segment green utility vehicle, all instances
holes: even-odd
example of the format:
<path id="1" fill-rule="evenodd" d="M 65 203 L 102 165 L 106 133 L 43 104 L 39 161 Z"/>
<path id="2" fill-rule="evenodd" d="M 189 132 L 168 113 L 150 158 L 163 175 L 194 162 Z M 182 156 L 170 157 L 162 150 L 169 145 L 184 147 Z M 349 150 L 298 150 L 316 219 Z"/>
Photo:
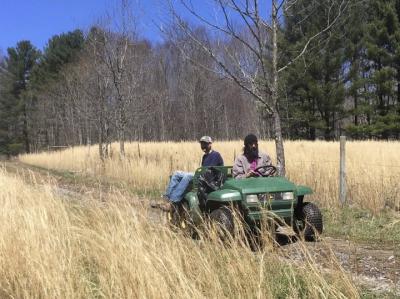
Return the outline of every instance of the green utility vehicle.
<path id="1" fill-rule="evenodd" d="M 183 200 L 168 212 L 168 219 L 172 225 L 184 230 L 191 230 L 202 223 L 204 219 L 209 219 L 217 224 L 230 234 L 234 234 L 234 213 L 240 214 L 238 218 L 255 233 L 267 219 L 272 225 L 274 232 L 279 233 L 281 228 L 289 226 L 298 234 L 303 235 L 305 239 L 314 240 L 317 234 L 322 233 L 323 227 L 322 215 L 319 209 L 315 204 L 304 201 L 304 196 L 313 193 L 310 187 L 296 185 L 284 177 L 275 176 L 238 179 L 232 178 L 232 166 L 225 166 L 221 167 L 203 167 L 196 170 L 192 185 L 187 191 Z M 272 166 L 261 166 L 268 169 L 267 173 L 276 172 L 276 168 Z"/>

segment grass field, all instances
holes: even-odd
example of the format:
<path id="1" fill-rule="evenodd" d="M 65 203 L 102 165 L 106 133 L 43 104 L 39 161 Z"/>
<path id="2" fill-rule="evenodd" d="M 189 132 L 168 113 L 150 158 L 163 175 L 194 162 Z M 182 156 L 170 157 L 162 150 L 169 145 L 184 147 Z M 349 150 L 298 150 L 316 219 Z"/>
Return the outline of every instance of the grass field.
<path id="1" fill-rule="evenodd" d="M 36 184 L 34 175 L 28 185 L 19 178 L 11 175 L 0 169 L 0 202 L 2 209 L 0 220 L 0 298 L 220 298 L 358 298 L 358 292 L 349 278 L 341 269 L 333 256 L 326 256 L 329 271 L 320 268 L 303 247 L 304 262 L 300 264 L 284 258 L 271 246 L 255 254 L 241 242 L 234 242 L 223 250 L 218 242 L 212 239 L 191 240 L 169 230 L 163 225 L 148 220 L 145 208 L 131 203 L 136 201 L 119 193 L 111 194 L 105 203 L 88 197 L 78 200 L 60 198 L 56 194 L 57 186 Z"/>
<path id="2" fill-rule="evenodd" d="M 202 154 L 198 142 L 158 143 L 145 142 L 147 143 L 126 143 L 126 158 L 121 160 L 118 153 L 118 144 L 111 144 L 111 157 L 102 164 L 99 159 L 97 147 L 76 147 L 57 152 L 32 154 L 20 156 L 20 160 L 29 164 L 62 171 L 73 171 L 81 174 L 100 176 L 126 182 L 133 189 L 142 192 L 162 192 L 166 187 L 169 175 L 175 170 L 193 171 L 199 166 Z M 394 209 L 400 208 L 400 187 L 397 183 L 400 179 L 400 142 L 357 141 L 347 143 L 346 151 L 348 203 L 363 209 L 367 209 L 376 214 L 385 208 Z M 287 172 L 288 178 L 297 183 L 310 186 L 315 192 L 312 196 L 313 200 L 318 201 L 321 206 L 332 209 L 339 207 L 338 193 L 339 155 L 339 143 L 319 141 L 314 142 L 306 141 L 285 141 Z M 227 165 L 232 165 L 235 157 L 241 153 L 242 147 L 242 141 L 217 142 L 214 143 L 214 149 L 221 153 Z M 274 160 L 276 155 L 273 141 L 260 141 L 259 146 L 260 150 L 268 152 Z"/>

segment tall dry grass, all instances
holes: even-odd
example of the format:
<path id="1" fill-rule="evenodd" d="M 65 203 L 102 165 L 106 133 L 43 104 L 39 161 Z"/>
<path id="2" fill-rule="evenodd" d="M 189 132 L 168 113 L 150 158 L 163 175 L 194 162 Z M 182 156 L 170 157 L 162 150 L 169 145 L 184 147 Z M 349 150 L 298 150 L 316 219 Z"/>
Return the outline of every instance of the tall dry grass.
<path id="1" fill-rule="evenodd" d="M 118 144 L 111 144 L 111 157 L 102 164 L 98 156 L 97 147 L 76 147 L 58 152 L 33 154 L 19 156 L 22 162 L 51 169 L 75 171 L 90 175 L 103 176 L 127 182 L 134 188 L 140 190 L 163 190 L 167 183 L 169 175 L 175 170 L 193 171 L 199 166 L 202 153 L 197 142 L 169 142 L 161 143 L 148 142 L 144 143 L 126 143 L 126 159 L 120 160 L 118 153 Z M 372 211 L 377 212 L 386 206 L 400 206 L 400 188 L 397 182 L 400 180 L 400 142 L 361 141 L 347 142 L 347 185 L 349 202 Z M 338 206 L 339 142 L 312 141 L 286 141 L 285 146 L 288 178 L 299 184 L 303 184 L 312 187 L 314 191 L 313 200 L 319 201 L 323 206 L 333 208 Z M 227 142 L 214 142 L 214 148 L 222 154 L 226 165 L 232 165 L 235 157 L 241 153 L 242 147 L 242 141 L 231 141 Z M 260 141 L 260 150 L 267 151 L 274 160 L 275 154 L 275 148 L 272 141 Z"/>
<path id="2" fill-rule="evenodd" d="M 235 298 L 358 298 L 357 290 L 344 272 L 337 266 L 334 257 L 327 258 L 327 263 L 331 260 L 331 269 L 327 271 L 320 268 L 303 246 L 303 262 L 296 264 L 273 251 L 267 250 L 255 254 L 247 248 L 235 243 L 224 249 L 217 242 L 192 240 L 170 231 L 163 225 L 149 220 L 143 207 L 134 207 L 120 194 L 112 195 L 106 203 L 90 199 L 78 201 L 57 198 L 54 186 L 26 185 L 17 177 L 11 177 L 0 169 L 0 203 L 2 207 L 0 221 L 0 298 Z"/>

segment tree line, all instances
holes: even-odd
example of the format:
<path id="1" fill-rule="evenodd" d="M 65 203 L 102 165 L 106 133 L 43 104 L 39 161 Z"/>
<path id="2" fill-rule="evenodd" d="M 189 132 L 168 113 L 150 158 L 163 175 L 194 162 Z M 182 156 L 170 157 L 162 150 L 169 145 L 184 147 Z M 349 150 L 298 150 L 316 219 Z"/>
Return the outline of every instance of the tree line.
<path id="1" fill-rule="evenodd" d="M 224 36 L 216 35 L 207 23 L 194 25 L 180 17 L 164 28 L 164 42 L 156 44 L 142 38 L 127 1 L 122 1 L 111 25 L 106 22 L 93 25 L 86 33 L 79 29 L 51 37 L 42 52 L 26 40 L 19 42 L 0 57 L 0 153 L 10 155 L 72 145 L 98 144 L 101 159 L 109 156 L 109 143 L 120 140 L 120 152 L 124 154 L 124 141 L 138 141 L 196 140 L 202 135 L 210 135 L 218 139 L 240 139 L 251 131 L 263 138 L 273 138 L 276 122 L 272 113 L 259 101 L 253 101 L 262 91 L 274 70 L 281 71 L 276 83 L 276 99 L 271 109 L 279 113 L 282 137 L 293 139 L 336 139 L 341 133 L 357 139 L 398 139 L 400 132 L 400 1 L 350 1 L 345 2 L 328 0 L 314 1 L 282 1 L 281 12 L 276 11 L 276 64 L 270 59 L 274 56 L 272 26 L 264 26 L 255 13 L 251 14 L 248 6 L 236 7 L 233 0 L 231 8 L 243 13 L 243 22 L 238 19 L 226 28 L 233 29 Z M 257 41 L 261 47 L 252 47 Z M 254 21 L 246 27 L 246 21 Z"/>

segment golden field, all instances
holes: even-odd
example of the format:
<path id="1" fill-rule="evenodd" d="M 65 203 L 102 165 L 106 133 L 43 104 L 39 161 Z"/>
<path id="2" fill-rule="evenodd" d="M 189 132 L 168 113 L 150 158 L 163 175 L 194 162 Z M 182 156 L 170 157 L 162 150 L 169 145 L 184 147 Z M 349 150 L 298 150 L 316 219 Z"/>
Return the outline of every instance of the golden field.
<path id="1" fill-rule="evenodd" d="M 75 147 L 57 152 L 46 152 L 20 156 L 20 160 L 25 163 L 51 169 L 63 171 L 72 171 L 85 174 L 110 178 L 126 182 L 135 190 L 147 191 L 156 190 L 162 192 L 166 187 L 170 174 L 175 170 L 194 171 L 200 164 L 202 154 L 198 142 L 167 142 L 163 143 L 145 142 L 143 143 L 126 143 L 126 158 L 121 160 L 118 153 L 119 148 L 117 143 L 111 145 L 111 157 L 102 164 L 99 159 L 97 146 L 85 147 Z M 348 202 L 353 205 L 368 209 L 376 213 L 386 207 L 400 207 L 400 188 L 398 182 L 400 178 L 400 142 L 364 141 L 354 141 L 346 143 L 346 153 Z M 317 201 L 324 207 L 334 208 L 339 206 L 338 192 L 339 170 L 339 142 L 314 141 L 286 141 L 285 146 L 287 173 L 288 178 L 296 183 L 310 186 L 315 192 L 311 198 Z M 242 141 L 215 141 L 212 147 L 221 153 L 226 165 L 232 165 L 235 157 L 241 153 L 242 147 Z M 273 141 L 259 141 L 259 150 L 268 152 L 275 161 L 275 147 Z"/>
<path id="2" fill-rule="evenodd" d="M 110 194 L 108 200 L 104 202 L 89 198 L 78 200 L 64 198 L 57 194 L 57 186 L 46 184 L 35 184 L 36 179 L 32 176 L 30 185 L 0 169 L 0 203 L 2 207 L 0 221 L 0 298 L 196 298 L 355 298 L 359 296 L 352 282 L 337 264 L 334 256 L 326 257 L 331 270 L 321 269 L 303 247 L 304 262 L 300 264 L 280 256 L 277 251 L 270 247 L 254 254 L 248 247 L 236 241 L 223 250 L 217 240 L 209 239 L 191 240 L 166 228 L 164 224 L 150 221 L 145 207 L 131 204 L 135 199 L 128 199 L 121 193 Z"/>

